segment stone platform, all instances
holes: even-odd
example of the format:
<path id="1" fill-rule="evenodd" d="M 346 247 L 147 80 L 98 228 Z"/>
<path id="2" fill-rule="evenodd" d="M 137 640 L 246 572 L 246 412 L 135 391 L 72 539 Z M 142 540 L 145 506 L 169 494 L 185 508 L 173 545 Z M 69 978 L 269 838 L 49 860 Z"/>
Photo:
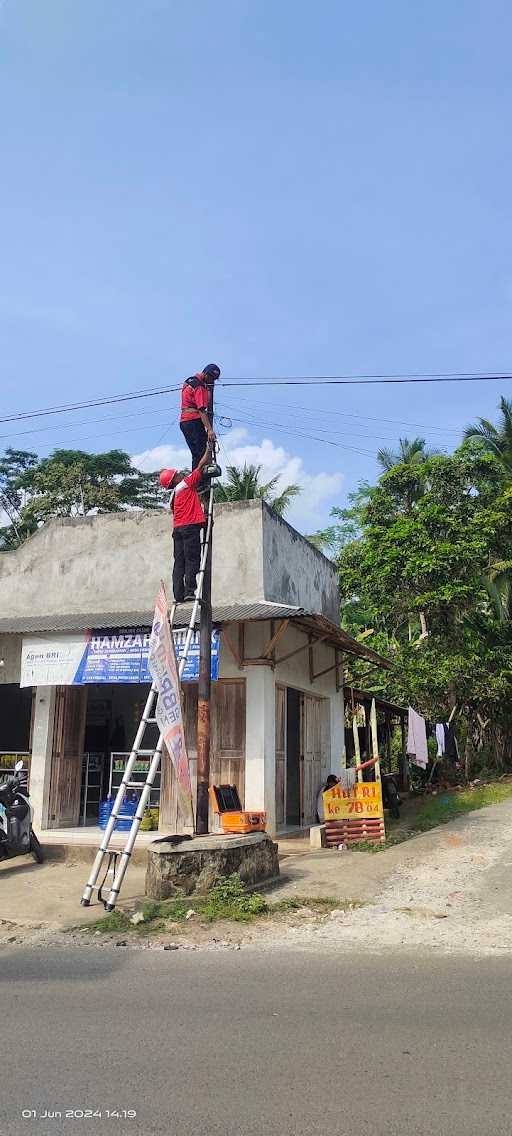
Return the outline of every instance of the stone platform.
<path id="1" fill-rule="evenodd" d="M 176 845 L 164 841 L 152 843 L 148 850 L 148 863 L 146 877 L 146 895 L 154 899 L 170 898 L 178 893 L 189 895 L 207 893 L 218 877 L 238 873 L 243 883 L 250 886 L 277 878 L 279 874 L 278 847 L 266 833 L 252 833 L 245 835 L 211 835 L 193 838 Z"/>

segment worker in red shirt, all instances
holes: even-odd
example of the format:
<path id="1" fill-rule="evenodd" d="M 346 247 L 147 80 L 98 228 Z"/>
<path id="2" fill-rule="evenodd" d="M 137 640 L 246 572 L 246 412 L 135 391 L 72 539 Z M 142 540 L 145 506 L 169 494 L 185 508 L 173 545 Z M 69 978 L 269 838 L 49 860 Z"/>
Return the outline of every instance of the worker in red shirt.
<path id="1" fill-rule="evenodd" d="M 207 412 L 209 403 L 209 387 L 220 377 L 220 368 L 215 364 L 208 364 L 202 371 L 184 381 L 181 393 L 181 405 L 180 428 L 186 440 L 192 456 L 192 469 L 196 468 L 208 442 L 213 443 L 217 441 Z"/>
<path id="2" fill-rule="evenodd" d="M 196 466 L 188 476 L 184 476 L 182 472 L 172 469 L 164 469 L 160 475 L 160 483 L 163 488 L 173 490 L 170 502 L 170 508 L 173 515 L 173 539 L 174 547 L 173 590 L 175 601 L 179 603 L 194 599 L 197 585 L 197 576 L 200 566 L 201 544 L 201 530 L 206 520 L 203 506 L 197 490 L 202 478 L 204 468 L 211 460 L 211 453 L 208 446 Z"/>

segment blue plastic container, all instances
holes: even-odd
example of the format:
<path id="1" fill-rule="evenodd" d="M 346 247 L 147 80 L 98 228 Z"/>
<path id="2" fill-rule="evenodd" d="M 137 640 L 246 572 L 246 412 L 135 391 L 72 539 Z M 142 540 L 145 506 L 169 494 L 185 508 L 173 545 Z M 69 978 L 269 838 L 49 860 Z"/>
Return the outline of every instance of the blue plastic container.
<path id="1" fill-rule="evenodd" d="M 119 819 L 114 826 L 115 831 L 128 832 L 131 827 L 132 819 L 136 812 L 139 800 L 125 797 L 122 807 L 123 816 L 129 819 Z M 99 828 L 105 829 L 109 820 L 114 804 L 115 797 L 110 797 L 100 802 L 99 809 Z"/>

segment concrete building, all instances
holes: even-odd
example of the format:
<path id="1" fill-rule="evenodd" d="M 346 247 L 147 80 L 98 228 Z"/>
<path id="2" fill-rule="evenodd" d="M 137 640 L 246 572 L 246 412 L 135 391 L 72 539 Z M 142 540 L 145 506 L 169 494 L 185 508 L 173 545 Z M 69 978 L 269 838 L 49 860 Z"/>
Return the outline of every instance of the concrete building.
<path id="1" fill-rule="evenodd" d="M 72 666 L 63 679 L 62 659 L 72 659 L 87 631 L 99 637 L 127 629 L 147 637 L 160 580 L 170 581 L 172 558 L 169 518 L 164 511 L 129 512 L 51 521 L 15 551 L 0 554 L 0 754 L 27 753 L 36 828 L 47 829 L 97 822 L 97 800 L 107 795 L 112 782 L 111 770 L 131 746 L 147 691 L 147 683 L 127 679 L 121 665 L 99 681 L 76 686 Z M 271 832 L 314 822 L 317 790 L 328 772 L 340 770 L 344 752 L 343 674 L 351 656 L 363 657 L 376 666 L 388 665 L 375 652 L 350 638 L 339 626 L 339 599 L 335 567 L 260 500 L 216 506 L 213 564 L 213 612 L 220 643 L 218 678 L 213 685 L 211 781 L 237 784 L 244 807 L 267 810 Z M 159 794 L 160 828 L 181 829 L 171 764 L 164 760 Z M 58 680 L 35 681 L 31 689 L 19 684 L 26 672 L 39 649 L 59 659 Z M 194 778 L 197 686 L 193 681 L 182 684 L 188 753 Z M 84 801 L 84 753 L 93 755 L 96 794 Z M 189 609 L 181 608 L 183 623 Z"/>

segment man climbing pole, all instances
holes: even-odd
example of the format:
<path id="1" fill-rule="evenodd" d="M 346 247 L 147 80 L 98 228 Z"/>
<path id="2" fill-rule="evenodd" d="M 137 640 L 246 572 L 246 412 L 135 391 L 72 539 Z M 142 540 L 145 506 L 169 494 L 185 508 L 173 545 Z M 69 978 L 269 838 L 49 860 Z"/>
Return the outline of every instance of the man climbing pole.
<path id="1" fill-rule="evenodd" d="M 212 424 L 208 415 L 209 397 L 209 389 L 220 376 L 220 368 L 215 364 L 208 364 L 202 371 L 193 376 L 186 379 L 182 387 L 181 396 L 181 406 L 180 427 L 191 453 L 192 459 L 192 470 L 197 467 L 207 444 L 214 444 L 216 439 Z"/>
<path id="2" fill-rule="evenodd" d="M 177 603 L 194 599 L 196 588 L 196 579 L 200 566 L 201 545 L 200 534 L 205 522 L 205 512 L 197 490 L 200 484 L 205 466 L 211 461 L 211 453 L 208 446 L 194 470 L 187 476 L 174 469 L 163 469 L 160 475 L 160 483 L 164 489 L 174 490 L 171 496 L 170 509 L 173 516 L 173 540 L 174 546 L 173 591 Z"/>

